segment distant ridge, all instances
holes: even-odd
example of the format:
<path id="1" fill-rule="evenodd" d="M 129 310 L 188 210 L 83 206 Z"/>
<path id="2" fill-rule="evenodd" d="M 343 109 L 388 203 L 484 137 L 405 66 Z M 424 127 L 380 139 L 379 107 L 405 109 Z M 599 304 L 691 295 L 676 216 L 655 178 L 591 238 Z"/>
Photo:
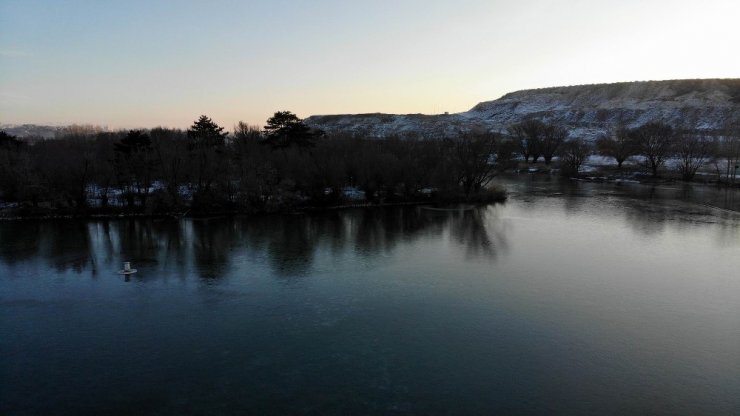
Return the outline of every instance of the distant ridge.
<path id="1" fill-rule="evenodd" d="M 331 132 L 344 132 L 377 138 L 393 136 L 410 137 L 453 137 L 469 131 L 504 131 L 510 125 L 529 117 L 560 123 L 570 128 L 570 135 L 592 139 L 605 132 L 609 127 L 621 122 L 630 128 L 652 121 L 662 121 L 673 125 L 708 131 L 721 129 L 728 123 L 740 123 L 740 78 L 727 79 L 697 79 L 624 82 L 553 87 L 522 90 L 508 93 L 498 99 L 479 103 L 466 112 L 439 115 L 366 113 L 362 114 L 316 115 L 306 118 L 307 124 Z M 0 124 L 0 130 L 19 137 L 34 137 L 53 138 L 66 127 L 29 124 Z"/>
<path id="2" fill-rule="evenodd" d="M 496 100 L 482 102 L 465 112 L 445 115 L 430 115 L 414 114 L 400 115 L 375 113 L 371 114 L 311 116 L 306 120 L 308 124 L 332 132 L 347 132 L 371 137 L 406 136 L 428 137 L 455 136 L 468 131 L 504 131 L 507 126 L 529 117 L 560 123 L 570 128 L 571 135 L 592 139 L 605 132 L 611 126 L 621 122 L 631 128 L 652 121 L 662 121 L 673 125 L 702 130 L 714 130 L 723 128 L 726 123 L 740 120 L 740 79 L 690 79 L 686 80 L 642 81 L 541 88 L 524 90 L 509 93 Z"/>
<path id="3" fill-rule="evenodd" d="M 0 124 L 0 130 L 17 137 L 31 137 L 54 138 L 59 131 L 64 127 L 29 124 L 16 125 L 12 124 Z"/>

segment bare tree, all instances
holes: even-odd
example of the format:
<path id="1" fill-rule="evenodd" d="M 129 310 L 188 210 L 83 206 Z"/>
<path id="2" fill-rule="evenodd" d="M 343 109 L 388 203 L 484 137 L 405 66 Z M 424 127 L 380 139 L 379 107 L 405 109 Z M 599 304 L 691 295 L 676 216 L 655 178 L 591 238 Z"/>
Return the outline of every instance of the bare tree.
<path id="1" fill-rule="evenodd" d="M 740 167 L 740 123 L 735 122 L 733 123 L 728 123 L 720 134 L 715 150 L 715 155 L 714 164 L 719 181 L 729 184 L 734 184 Z"/>
<path id="2" fill-rule="evenodd" d="M 525 162 L 529 162 L 529 157 L 535 163 L 542 153 L 541 144 L 546 125 L 538 119 L 528 119 L 510 126 L 508 130 L 510 134 L 519 145 L 519 151 L 524 158 Z"/>
<path id="3" fill-rule="evenodd" d="M 586 159 L 592 152 L 592 148 L 590 144 L 582 139 L 571 139 L 564 142 L 563 143 L 558 153 L 560 157 L 561 171 L 561 175 L 566 176 L 572 176 L 577 175 L 580 168 Z"/>
<path id="4" fill-rule="evenodd" d="M 236 143 L 243 142 L 258 142 L 263 139 L 262 134 L 261 127 L 254 125 L 250 125 L 240 120 L 234 127 L 232 142 Z"/>
<path id="5" fill-rule="evenodd" d="M 454 145 L 452 155 L 458 175 L 459 181 L 467 200 L 472 194 L 478 192 L 494 178 L 495 174 L 495 164 L 492 159 L 495 157 L 496 143 L 496 137 L 491 134 L 476 134 L 474 135 L 466 135 L 453 141 Z"/>
<path id="6" fill-rule="evenodd" d="M 164 183 L 167 196 L 169 200 L 167 204 L 171 208 L 181 205 L 181 196 L 179 190 L 179 186 L 185 181 L 187 164 L 188 142 L 184 131 L 159 127 L 151 130 L 149 133 L 159 169 L 160 174 L 160 178 Z"/>
<path id="7" fill-rule="evenodd" d="M 637 147 L 634 138 L 629 134 L 629 130 L 623 125 L 619 125 L 597 139 L 596 146 L 598 153 L 603 156 L 614 158 L 617 163 L 618 169 L 621 169 L 623 162 L 633 155 L 637 154 Z"/>
<path id="8" fill-rule="evenodd" d="M 652 177 L 657 177 L 659 169 L 665 164 L 665 160 L 671 155 L 672 147 L 672 141 L 674 137 L 674 131 L 671 126 L 661 122 L 650 122 L 631 131 L 631 135 L 635 139 L 639 153 L 645 156 L 648 166 L 652 173 Z"/>
<path id="9" fill-rule="evenodd" d="M 72 125 L 67 126 L 60 129 L 55 133 L 55 138 L 83 137 L 91 137 L 100 133 L 103 133 L 107 131 L 106 127 L 99 126 L 87 124 L 85 125 L 72 124 Z"/>
<path id="10" fill-rule="evenodd" d="M 148 134 L 139 130 L 130 130 L 122 139 L 114 144 L 115 154 L 115 162 L 120 184 L 123 188 L 130 208 L 135 205 L 135 198 L 139 198 L 140 205 L 144 208 L 149 195 L 155 169 L 155 157 Z"/>
<path id="11" fill-rule="evenodd" d="M 715 140 L 710 136 L 698 133 L 694 130 L 685 129 L 681 131 L 676 135 L 677 139 L 674 145 L 674 154 L 678 157 L 679 161 L 678 169 L 684 181 L 688 181 L 692 180 L 698 170 L 710 160 L 715 152 Z"/>
<path id="12" fill-rule="evenodd" d="M 562 143 L 564 142 L 568 135 L 568 130 L 561 126 L 554 124 L 546 124 L 542 130 L 542 133 L 540 143 L 540 152 L 544 159 L 546 165 L 550 164 L 553 157 Z"/>

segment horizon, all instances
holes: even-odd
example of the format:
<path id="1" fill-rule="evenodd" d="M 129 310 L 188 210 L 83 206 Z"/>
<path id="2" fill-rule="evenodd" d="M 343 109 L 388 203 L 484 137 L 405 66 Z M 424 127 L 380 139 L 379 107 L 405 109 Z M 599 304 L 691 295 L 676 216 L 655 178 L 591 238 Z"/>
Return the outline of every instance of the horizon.
<path id="1" fill-rule="evenodd" d="M 400 114 L 427 114 L 458 113 L 511 92 L 554 87 L 629 82 L 634 80 L 733 79 L 740 75 L 740 59 L 727 53 L 740 39 L 731 19 L 740 9 L 734 2 L 717 0 L 702 3 L 659 1 L 646 5 L 636 1 L 528 1 L 516 5 L 478 0 L 456 6 L 439 2 L 406 1 L 359 6 L 330 0 L 311 4 L 284 2 L 204 5 L 197 2 L 181 2 L 176 10 L 164 1 L 106 5 L 83 1 L 64 3 L 5 1 L 0 4 L 0 124 L 65 126 L 70 124 L 105 126 L 112 130 L 161 126 L 185 129 L 202 113 L 229 130 L 240 121 L 259 126 L 277 110 L 290 110 L 303 119 L 312 115 L 377 113 Z"/>
<path id="2" fill-rule="evenodd" d="M 567 88 L 636 83 L 663 82 L 688 81 L 725 81 L 740 80 L 740 78 L 694 78 L 692 79 L 675 79 L 620 81 L 589 84 L 562 85 L 554 86 L 527 88 L 514 91 L 509 91 L 494 99 L 481 101 L 475 104 L 467 110 L 461 112 L 449 114 L 457 114 L 469 111 L 479 104 L 498 100 L 512 93 L 543 90 L 557 88 Z M 75 122 L 64 124 L 42 123 L 5 123 L 0 120 L 0 126 L 7 126 L 14 127 L 29 126 L 62 128 L 75 126 L 100 128 L 106 131 L 137 130 L 149 130 L 157 128 L 180 129 L 185 130 L 189 128 L 192 123 L 186 126 L 165 126 L 167 125 L 137 126 L 109 127 L 108 125 L 87 123 L 75 123 Z M 312 114 L 301 118 L 303 119 L 314 116 L 320 117 L 325 116 L 345 115 L 350 116 L 370 114 L 393 115 L 441 115 L 445 113 L 385 113 L 376 111 L 367 113 L 343 113 L 321 114 Z M 222 125 L 230 134 L 236 127 L 236 123 L 229 129 L 227 125 Z M 262 128 L 264 123 L 248 123 L 248 125 Z M 200 114 L 193 119 L 193 123 L 202 115 L 208 116 L 208 114 Z"/>

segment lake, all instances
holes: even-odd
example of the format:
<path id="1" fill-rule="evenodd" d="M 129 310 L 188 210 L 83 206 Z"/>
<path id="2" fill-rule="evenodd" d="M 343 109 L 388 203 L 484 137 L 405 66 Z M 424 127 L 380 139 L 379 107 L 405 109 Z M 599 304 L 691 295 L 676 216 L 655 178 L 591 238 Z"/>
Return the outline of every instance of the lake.
<path id="1" fill-rule="evenodd" d="M 737 193 L 699 187 L 598 184 L 525 177 L 500 180 L 511 193 L 508 202 L 465 210 L 432 210 L 419 207 L 395 207 L 239 218 L 76 220 L 0 222 L 0 415 L 484 414 L 740 414 L 740 213 Z M 116 272 L 129 260 L 139 272 L 127 278 Z"/>

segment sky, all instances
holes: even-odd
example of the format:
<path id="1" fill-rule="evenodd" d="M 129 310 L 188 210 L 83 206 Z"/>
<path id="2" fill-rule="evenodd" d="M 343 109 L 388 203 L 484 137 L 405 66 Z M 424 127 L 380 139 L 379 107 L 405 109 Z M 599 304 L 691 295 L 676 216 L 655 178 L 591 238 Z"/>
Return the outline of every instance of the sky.
<path id="1" fill-rule="evenodd" d="M 113 129 L 163 126 L 186 128 L 202 113 L 228 129 L 240 121 L 261 126 L 274 111 L 288 110 L 300 115 L 383 112 L 431 114 L 466 111 L 479 102 L 495 99 L 514 90 L 607 82 L 694 78 L 740 78 L 740 25 L 740 0 L 508 0 L 391 0 L 268 0 L 263 1 L 89 0 L 0 0 L 0 124 L 96 124 Z"/>

